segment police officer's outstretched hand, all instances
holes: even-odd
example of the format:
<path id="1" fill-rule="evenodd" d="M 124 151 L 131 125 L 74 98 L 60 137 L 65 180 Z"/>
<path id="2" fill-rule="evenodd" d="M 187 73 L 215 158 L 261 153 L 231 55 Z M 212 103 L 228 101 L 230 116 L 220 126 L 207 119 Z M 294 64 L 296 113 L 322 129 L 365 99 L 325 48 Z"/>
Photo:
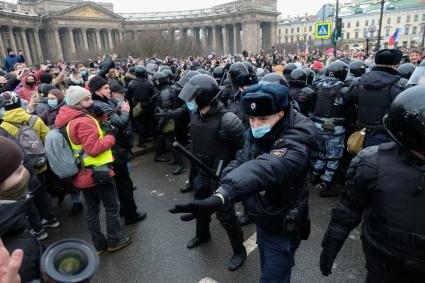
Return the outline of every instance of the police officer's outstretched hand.
<path id="1" fill-rule="evenodd" d="M 223 201 L 219 196 L 214 195 L 202 200 L 196 200 L 192 202 L 185 204 L 174 205 L 174 208 L 170 209 L 169 212 L 174 214 L 179 213 L 189 213 L 180 217 L 182 221 L 190 221 L 200 216 L 209 215 L 213 214 L 215 211 L 223 205 Z"/>
<path id="2" fill-rule="evenodd" d="M 332 267 L 336 257 L 337 253 L 338 252 L 334 251 L 331 249 L 324 248 L 321 253 L 320 258 L 320 269 L 323 276 L 329 276 L 332 272 Z"/>

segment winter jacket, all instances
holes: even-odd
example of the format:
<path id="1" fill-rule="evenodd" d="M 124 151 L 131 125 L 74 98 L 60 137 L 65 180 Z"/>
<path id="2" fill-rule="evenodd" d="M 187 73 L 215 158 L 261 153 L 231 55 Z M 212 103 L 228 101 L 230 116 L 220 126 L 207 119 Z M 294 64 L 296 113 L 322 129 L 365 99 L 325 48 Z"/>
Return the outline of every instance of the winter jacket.
<path id="1" fill-rule="evenodd" d="M 28 76 L 23 79 L 22 80 L 22 86 L 17 92 L 20 98 L 27 101 L 28 102 L 30 102 L 32 93 L 37 93 L 37 87 L 35 83 L 32 87 L 31 85 L 31 87 L 26 84 L 26 80 Z M 35 79 L 35 76 L 34 75 L 30 75 L 33 76 Z"/>
<path id="2" fill-rule="evenodd" d="M 13 70 L 15 64 L 18 63 L 24 63 L 25 61 L 25 59 L 23 55 L 9 55 L 4 58 L 4 68 L 6 72 L 9 72 Z"/>
<path id="3" fill-rule="evenodd" d="M 42 248 L 36 238 L 34 238 L 26 228 L 27 222 L 26 217 L 29 198 L 17 202 L 3 201 L 0 200 L 0 236 L 5 246 L 10 253 L 17 249 L 22 249 L 24 252 L 23 262 L 19 271 L 21 282 L 32 282 L 32 281 L 40 278 L 40 260 L 42 252 Z"/>
<path id="4" fill-rule="evenodd" d="M 12 91 L 16 89 L 16 88 L 20 83 L 20 81 L 15 77 L 17 76 L 14 76 L 8 80 L 7 81 L 3 86 L 0 86 L 0 93 L 2 93 L 8 91 Z"/>
<path id="5" fill-rule="evenodd" d="M 140 101 L 142 106 L 149 106 L 151 101 L 151 99 L 154 95 L 154 89 L 153 87 L 148 80 L 149 79 L 137 77 L 129 83 L 128 88 L 127 95 L 128 99 L 132 102 L 132 105 L 137 105 Z"/>
<path id="6" fill-rule="evenodd" d="M 3 129 L 7 131 L 11 136 L 16 137 L 19 132 L 19 128 L 10 123 L 22 124 L 27 122 L 31 118 L 31 114 L 28 114 L 23 108 L 17 108 L 12 110 L 6 111 L 3 117 L 3 121 L 0 125 Z M 49 128 L 45 124 L 41 118 L 38 118 L 35 123 L 33 129 L 39 136 L 44 144 L 45 138 L 48 132 L 49 132 Z M 46 165 L 40 169 L 36 169 L 37 173 L 43 172 L 47 169 L 47 165 Z"/>
<path id="7" fill-rule="evenodd" d="M 47 126 L 51 129 L 55 127 L 55 123 L 56 117 L 58 113 L 60 108 L 66 104 L 63 100 L 58 106 L 56 109 L 49 108 L 39 115 L 40 117 Z"/>
<path id="8" fill-rule="evenodd" d="M 89 117 L 89 113 L 84 111 L 74 109 L 68 106 L 64 106 L 60 108 L 58 115 L 57 113 L 55 124 L 56 128 L 61 128 L 67 126 L 69 123 L 69 137 L 72 142 L 77 145 L 81 145 L 85 153 L 92 157 L 95 157 L 104 152 L 112 148 L 115 144 L 115 137 L 112 135 L 106 135 L 101 139 L 99 139 L 99 132 L 95 121 Z M 94 187 L 92 175 L 92 170 L 89 168 L 81 168 L 78 174 L 72 178 L 74 187 L 82 189 Z M 109 171 L 111 178 L 114 174 L 112 170 Z"/>

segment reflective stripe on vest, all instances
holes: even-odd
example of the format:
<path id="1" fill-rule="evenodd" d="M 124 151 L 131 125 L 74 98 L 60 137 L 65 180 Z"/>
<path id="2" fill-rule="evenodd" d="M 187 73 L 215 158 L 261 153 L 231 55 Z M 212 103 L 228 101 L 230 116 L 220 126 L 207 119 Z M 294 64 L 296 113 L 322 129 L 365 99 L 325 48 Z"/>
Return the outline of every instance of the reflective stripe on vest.
<path id="1" fill-rule="evenodd" d="M 108 164 L 113 162 L 113 157 L 111 148 L 95 157 L 90 156 L 84 152 L 82 157 L 83 161 L 83 167 L 96 166 L 100 166 Z M 69 127 L 70 123 L 69 122 L 66 128 L 67 133 L 74 155 L 77 159 L 79 158 L 82 151 L 82 145 L 75 145 L 72 141 L 69 134 Z M 86 116 L 88 117 L 95 121 L 99 134 L 99 140 L 101 140 L 105 135 L 98 122 L 96 119 L 90 116 Z"/>

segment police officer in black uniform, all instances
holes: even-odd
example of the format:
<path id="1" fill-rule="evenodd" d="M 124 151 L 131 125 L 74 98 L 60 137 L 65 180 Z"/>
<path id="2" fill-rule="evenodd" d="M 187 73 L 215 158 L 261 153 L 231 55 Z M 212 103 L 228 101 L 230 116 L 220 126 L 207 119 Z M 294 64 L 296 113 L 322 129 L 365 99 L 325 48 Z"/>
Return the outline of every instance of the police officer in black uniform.
<path id="1" fill-rule="evenodd" d="M 240 102 L 240 91 L 239 87 L 243 87 L 243 85 L 239 85 L 237 79 L 242 76 L 246 76 L 250 74 L 249 73 L 246 67 L 243 63 L 239 62 L 231 65 L 229 68 L 228 74 L 229 84 L 224 87 L 222 95 L 226 102 L 225 104 L 228 109 L 239 117 L 243 122 L 243 112 L 239 104 Z"/>
<path id="2" fill-rule="evenodd" d="M 291 63 L 287 64 L 284 68 L 283 75 L 288 82 L 290 79 L 290 75 L 292 71 L 298 68 L 298 66 L 297 65 L 293 63 Z"/>
<path id="3" fill-rule="evenodd" d="M 425 213 L 425 194 L 424 190 L 425 178 L 425 86 L 416 86 L 402 92 L 392 103 L 388 114 L 384 119 L 384 125 L 389 134 L 395 141 L 366 148 L 357 155 L 352 161 L 347 175 L 346 192 L 332 212 L 332 218 L 322 243 L 323 249 L 320 260 L 320 269 L 325 277 L 332 273 L 332 266 L 337 254 L 351 231 L 363 220 L 362 233 L 363 244 L 366 257 L 367 283 L 394 283 L 407 282 L 411 283 L 424 282 L 425 274 L 425 223 L 423 217 Z"/>
<path id="4" fill-rule="evenodd" d="M 296 101 L 299 107 L 301 113 L 307 117 L 309 117 L 309 112 L 313 109 L 314 105 L 314 90 L 307 86 L 307 72 L 303 69 L 298 68 L 292 71 L 290 75 L 289 87 L 291 97 Z"/>
<path id="5" fill-rule="evenodd" d="M 159 93 L 156 99 L 156 104 L 155 115 L 158 121 L 157 130 L 157 135 L 155 161 L 160 162 L 168 162 L 169 165 L 177 165 L 176 169 L 173 171 L 173 175 L 178 175 L 182 173 L 184 166 L 182 158 L 178 152 L 171 146 L 175 139 L 175 123 L 174 118 L 180 115 L 181 111 L 178 109 L 174 92 L 170 89 L 168 76 L 161 72 L 156 72 L 152 78 L 153 82 Z M 164 148 L 168 148 L 172 152 L 174 160 L 169 162 L 169 159 L 163 156 Z"/>
<path id="6" fill-rule="evenodd" d="M 222 160 L 225 167 L 234 158 L 237 151 L 243 144 L 244 127 L 236 115 L 225 109 L 223 105 L 218 100 L 219 90 L 218 85 L 213 77 L 209 75 L 200 74 L 191 78 L 180 93 L 180 98 L 184 100 L 189 104 L 195 104 L 197 108 L 188 107 L 194 110 L 191 115 L 190 132 L 192 140 L 192 152 L 215 172 Z M 247 256 L 246 250 L 243 244 L 243 233 L 237 220 L 233 205 L 230 205 L 224 209 L 217 212 L 217 216 L 228 235 L 233 251 L 233 256 L 228 265 L 229 270 L 233 271 L 238 269 L 243 263 Z M 195 194 L 195 199 L 200 200 L 210 197 L 213 191 L 217 190 L 217 182 L 212 179 L 203 170 L 197 170 L 198 175 L 194 178 L 193 183 Z M 188 242 L 187 248 L 193 248 L 211 239 L 209 228 L 209 224 L 211 220 L 210 215 L 204 215 L 196 218 L 196 236 Z"/>
<path id="7" fill-rule="evenodd" d="M 183 216 L 182 220 L 188 221 L 197 217 L 204 217 L 235 202 L 242 201 L 250 217 L 257 226 L 257 240 L 260 252 L 262 272 L 260 282 L 289 282 L 292 267 L 294 263 L 294 253 L 301 239 L 307 239 L 309 232 L 308 207 L 307 202 L 308 191 L 303 188 L 309 165 L 311 150 L 316 147 L 316 130 L 312 122 L 303 115 L 293 110 L 288 102 L 289 92 L 287 87 L 276 84 L 259 84 L 249 88 L 243 92 L 241 101 L 244 111 L 249 116 L 251 128 L 248 132 L 243 149 L 239 151 L 235 159 L 224 170 L 219 189 L 207 199 L 195 201 L 185 205 L 177 205 L 169 212 L 174 213 L 191 213 Z"/>
<path id="8" fill-rule="evenodd" d="M 355 84 L 350 92 L 349 100 L 353 100 L 357 107 L 358 111 L 358 124 L 366 129 L 364 140 L 364 147 L 371 146 L 390 141 L 390 138 L 384 129 L 382 119 L 389 109 L 391 103 L 398 94 L 404 89 L 400 81 L 401 77 L 395 68 L 400 62 L 402 58 L 402 54 L 400 50 L 396 49 L 382 49 L 376 53 L 375 60 L 376 66 L 371 69 L 371 71 L 363 75 L 356 85 Z"/>
<path id="9" fill-rule="evenodd" d="M 325 145 L 325 152 L 319 152 L 319 156 L 314 165 L 312 184 L 320 183 L 319 188 L 321 197 L 331 197 L 339 194 L 339 190 L 333 183 L 335 174 L 340 164 L 340 160 L 343 155 L 345 144 L 345 132 L 346 110 L 346 100 L 348 89 L 343 83 L 348 73 L 348 65 L 340 61 L 335 61 L 329 65 L 325 72 L 325 79 L 317 85 L 316 100 L 313 115 L 313 120 Z"/>
<path id="10" fill-rule="evenodd" d="M 397 69 L 398 72 L 402 78 L 401 77 L 400 83 L 403 88 L 407 88 L 407 85 L 409 80 L 416 68 L 417 67 L 413 64 L 409 63 L 403 63 L 405 64 L 401 64 Z"/>
<path id="11" fill-rule="evenodd" d="M 359 60 L 355 60 L 349 64 L 349 73 L 345 81 L 347 86 L 351 86 L 354 83 L 358 82 L 363 75 L 365 74 L 368 67 L 364 61 Z"/>

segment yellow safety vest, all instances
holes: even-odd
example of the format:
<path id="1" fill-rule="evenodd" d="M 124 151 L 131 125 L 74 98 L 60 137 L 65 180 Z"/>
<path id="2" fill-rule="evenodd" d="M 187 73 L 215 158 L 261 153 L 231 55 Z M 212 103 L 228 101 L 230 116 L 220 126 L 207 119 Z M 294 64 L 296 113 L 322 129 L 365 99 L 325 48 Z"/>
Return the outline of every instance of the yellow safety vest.
<path id="1" fill-rule="evenodd" d="M 84 167 L 95 166 L 101 166 L 106 165 L 113 162 L 114 160 L 111 148 L 95 157 L 90 156 L 84 152 L 82 158 L 83 162 L 82 166 Z M 82 145 L 75 145 L 72 141 L 69 134 L 69 127 L 70 123 L 67 124 L 66 130 L 74 155 L 78 160 L 80 157 L 80 155 L 83 150 Z M 103 138 L 105 136 L 104 132 L 100 127 L 98 121 L 94 118 L 90 116 L 86 116 L 88 117 L 95 121 L 97 127 L 99 132 L 99 140 Z"/>

